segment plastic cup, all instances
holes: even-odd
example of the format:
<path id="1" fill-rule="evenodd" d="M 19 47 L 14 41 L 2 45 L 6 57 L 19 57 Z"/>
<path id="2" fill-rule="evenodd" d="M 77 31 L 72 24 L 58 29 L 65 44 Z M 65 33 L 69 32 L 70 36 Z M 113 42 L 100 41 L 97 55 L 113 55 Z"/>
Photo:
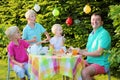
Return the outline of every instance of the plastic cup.
<path id="1" fill-rule="evenodd" d="M 72 51 L 72 55 L 77 55 L 78 53 L 78 49 L 77 48 L 73 48 Z"/>

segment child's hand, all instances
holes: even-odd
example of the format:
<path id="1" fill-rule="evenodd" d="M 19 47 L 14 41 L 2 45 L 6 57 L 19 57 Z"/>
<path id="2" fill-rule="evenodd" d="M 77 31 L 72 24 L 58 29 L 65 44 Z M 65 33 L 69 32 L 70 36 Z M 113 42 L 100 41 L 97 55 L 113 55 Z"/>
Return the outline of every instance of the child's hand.
<path id="1" fill-rule="evenodd" d="M 50 42 L 46 39 L 40 42 L 35 43 L 38 45 L 39 45 L 43 43 L 45 43 Z"/>
<path id="2" fill-rule="evenodd" d="M 36 37 L 32 37 L 34 38 L 30 41 L 35 42 L 37 41 Z"/>
<path id="3" fill-rule="evenodd" d="M 23 63 L 19 63 L 19 65 L 22 69 L 24 66 L 24 64 Z"/>
<path id="4" fill-rule="evenodd" d="M 41 42 L 44 43 L 50 42 L 46 39 Z"/>

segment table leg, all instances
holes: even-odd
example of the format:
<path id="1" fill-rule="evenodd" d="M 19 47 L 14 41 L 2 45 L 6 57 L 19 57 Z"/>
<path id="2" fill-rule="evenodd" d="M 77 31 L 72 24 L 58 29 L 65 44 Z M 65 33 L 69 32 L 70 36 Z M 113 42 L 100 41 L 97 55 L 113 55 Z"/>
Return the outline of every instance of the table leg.
<path id="1" fill-rule="evenodd" d="M 63 76 L 63 80 L 70 80 L 70 78 L 66 76 Z"/>
<path id="2" fill-rule="evenodd" d="M 70 80 L 70 78 L 66 76 L 66 80 Z"/>

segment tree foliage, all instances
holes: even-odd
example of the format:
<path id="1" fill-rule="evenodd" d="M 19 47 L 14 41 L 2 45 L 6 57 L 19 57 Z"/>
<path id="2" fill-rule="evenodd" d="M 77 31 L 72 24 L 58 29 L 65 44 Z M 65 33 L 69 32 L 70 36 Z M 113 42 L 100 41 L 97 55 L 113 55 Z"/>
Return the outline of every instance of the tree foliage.
<path id="1" fill-rule="evenodd" d="M 40 10 L 41 11 L 37 12 L 37 18 L 36 22 L 37 22 L 43 25 L 47 30 L 52 37 L 53 35 L 51 32 L 51 28 L 53 24 L 58 23 L 62 25 L 64 32 L 66 40 L 65 46 L 67 47 L 72 46 L 74 47 L 85 48 L 88 36 L 92 29 L 90 23 L 90 17 L 93 12 L 99 11 L 103 13 L 104 19 L 104 27 L 110 32 L 112 39 L 112 48 L 115 48 L 111 51 L 113 51 L 111 58 L 111 60 L 110 60 L 112 65 L 111 66 L 116 68 L 119 69 L 120 69 L 118 66 L 119 66 L 119 59 L 120 59 L 117 55 L 119 55 L 116 53 L 119 53 L 120 41 L 119 37 L 120 33 L 120 21 L 119 23 L 120 17 L 119 19 L 120 13 L 120 7 L 116 5 L 114 8 L 115 3 L 116 4 L 120 4 L 118 0 L 1 0 L 0 3 L 0 26 L 0 58 L 5 58 L 7 52 L 6 47 L 9 42 L 9 41 L 5 35 L 5 31 L 8 27 L 17 25 L 20 28 L 21 32 L 27 23 L 24 15 L 27 10 L 29 9 L 33 9 L 33 8 L 36 3 L 40 5 Z M 65 22 L 67 18 L 67 17 L 71 16 L 74 23 L 74 20 L 79 19 L 80 21 L 81 22 L 77 24 L 73 23 L 73 25 L 69 26 L 67 26 Z M 85 14 L 83 11 L 84 6 L 89 3 L 89 6 L 90 4 L 92 10 L 91 11 L 89 14 Z M 52 13 L 52 12 L 55 7 L 56 6 L 60 12 L 60 14 L 58 17 L 54 17 Z M 108 16 L 108 12 L 109 14 L 111 16 Z M 112 22 L 113 20 L 113 24 L 112 26 Z M 117 59 L 116 60 L 116 55 L 117 57 Z M 110 6 L 111 5 L 113 6 Z M 43 37 L 44 39 L 44 36 Z"/>
<path id="2" fill-rule="evenodd" d="M 115 73 L 116 73 L 116 72 L 115 68 L 119 68 L 117 70 L 117 72 L 120 72 L 120 5 L 112 5 L 108 7 L 110 8 L 109 17 L 113 20 L 112 24 L 113 22 L 113 27 L 116 29 L 114 31 L 115 35 L 113 35 L 114 45 L 114 46 L 111 50 L 111 54 L 110 61 L 113 69 Z"/>

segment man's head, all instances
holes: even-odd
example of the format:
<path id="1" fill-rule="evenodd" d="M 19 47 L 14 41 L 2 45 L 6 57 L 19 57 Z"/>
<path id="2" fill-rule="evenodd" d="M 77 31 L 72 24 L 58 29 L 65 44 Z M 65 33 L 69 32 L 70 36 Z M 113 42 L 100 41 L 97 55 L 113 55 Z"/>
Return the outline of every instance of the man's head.
<path id="1" fill-rule="evenodd" d="M 102 16 L 100 13 L 96 12 L 97 13 L 93 13 L 91 17 L 91 24 L 94 30 L 95 30 L 99 27 L 103 25 L 103 21 Z"/>

